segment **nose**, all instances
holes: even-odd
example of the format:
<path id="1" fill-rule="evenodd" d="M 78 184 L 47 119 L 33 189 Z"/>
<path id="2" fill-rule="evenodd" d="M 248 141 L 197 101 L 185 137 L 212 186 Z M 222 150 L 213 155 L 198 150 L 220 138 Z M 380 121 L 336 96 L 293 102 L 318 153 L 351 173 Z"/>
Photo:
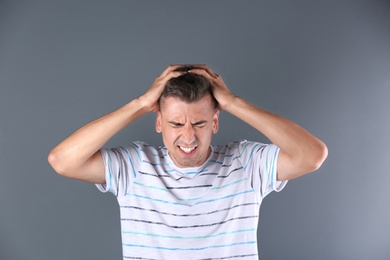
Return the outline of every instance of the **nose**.
<path id="1" fill-rule="evenodd" d="M 181 140 L 187 144 L 193 144 L 191 143 L 195 142 L 195 131 L 193 126 L 191 125 L 185 125 L 182 130 L 181 136 Z"/>

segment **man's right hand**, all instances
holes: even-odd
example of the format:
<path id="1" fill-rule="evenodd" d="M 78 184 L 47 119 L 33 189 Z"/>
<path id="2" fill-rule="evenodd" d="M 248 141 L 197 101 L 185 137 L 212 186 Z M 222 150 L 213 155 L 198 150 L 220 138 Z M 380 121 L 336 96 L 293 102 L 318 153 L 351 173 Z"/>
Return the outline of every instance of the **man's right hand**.
<path id="1" fill-rule="evenodd" d="M 155 112 L 159 111 L 159 108 L 158 101 L 162 93 L 167 82 L 172 78 L 177 77 L 183 74 L 183 72 L 178 71 L 174 71 L 183 65 L 169 65 L 162 73 L 162 74 L 157 77 L 150 88 L 140 97 L 139 98 L 139 102 L 140 102 L 142 107 L 143 107 L 149 112 Z"/>

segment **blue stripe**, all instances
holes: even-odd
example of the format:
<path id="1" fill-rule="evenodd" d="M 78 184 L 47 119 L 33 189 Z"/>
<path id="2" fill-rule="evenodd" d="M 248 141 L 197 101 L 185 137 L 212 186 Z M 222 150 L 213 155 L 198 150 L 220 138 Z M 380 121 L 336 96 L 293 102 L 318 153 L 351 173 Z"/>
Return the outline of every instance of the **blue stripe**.
<path id="1" fill-rule="evenodd" d="M 136 194 L 125 194 L 128 196 L 132 196 L 136 197 L 150 200 L 163 203 L 170 204 L 178 204 L 180 203 L 166 201 L 166 200 L 157 199 L 149 197 Z M 183 205 L 187 205 L 185 204 L 180 204 Z"/>
<path id="2" fill-rule="evenodd" d="M 265 166 L 266 176 L 267 174 L 268 178 L 271 178 L 270 183 L 271 181 L 271 187 L 273 188 L 272 174 L 271 176 L 270 176 L 268 168 L 270 167 L 268 167 L 269 165 L 268 160 L 269 156 L 269 152 L 270 150 L 268 146 L 267 152 Z M 267 188 L 264 194 L 264 197 L 268 195 L 270 192 L 271 194 L 272 188 L 270 191 L 268 188 Z"/>
<path id="3" fill-rule="evenodd" d="M 168 201 L 154 198 L 137 194 L 129 193 L 131 194 L 126 194 L 126 196 L 132 196 L 136 197 L 150 200 L 163 203 L 175 205 L 188 206 L 192 206 L 187 204 L 176 202 Z M 219 198 L 202 201 L 198 202 L 192 205 L 204 204 L 202 203 L 208 203 L 212 202 L 229 198 L 237 196 L 248 193 L 254 192 L 254 190 L 248 190 L 246 191 L 245 191 L 233 194 Z M 184 199 L 187 200 L 195 200 L 193 199 Z"/>
<path id="4" fill-rule="evenodd" d="M 266 173 L 270 180 L 270 184 L 271 190 L 267 190 L 264 194 L 264 198 L 266 196 L 274 190 L 274 187 L 276 179 L 276 173 L 277 169 L 275 168 L 276 166 L 275 160 L 276 160 L 278 152 L 281 149 L 278 147 L 276 147 L 273 158 L 272 159 L 272 165 L 268 165 L 270 164 L 268 158 L 269 160 L 270 155 L 269 154 L 271 149 L 268 146 L 267 152 L 265 165 L 265 169 Z M 271 172 L 269 172 L 269 167 L 271 167 Z"/>
<path id="5" fill-rule="evenodd" d="M 254 192 L 254 190 L 248 190 L 246 191 L 241 192 L 234 194 L 233 194 L 223 197 L 215 199 L 208 200 L 199 202 L 194 205 L 200 204 L 212 202 L 225 199 L 240 195 L 252 192 Z"/>
<path id="6" fill-rule="evenodd" d="M 244 167 L 244 171 L 245 171 L 249 163 L 250 162 L 254 152 L 254 150 L 260 145 L 256 144 L 252 149 L 250 153 L 250 155 L 247 161 L 245 166 Z"/>
<path id="7" fill-rule="evenodd" d="M 276 163 L 275 163 L 279 149 L 278 146 L 275 150 L 272 166 L 272 183 L 273 181 L 272 185 L 273 185 L 272 187 L 274 188 L 274 183 L 277 181 L 276 178 L 277 180 L 276 175 L 276 171 L 275 167 Z"/>
<path id="8" fill-rule="evenodd" d="M 249 143 L 246 143 L 244 146 L 242 151 L 240 155 L 238 156 L 241 157 L 242 155 L 245 151 Z"/>
<path id="9" fill-rule="evenodd" d="M 130 153 L 127 149 L 122 147 L 122 149 L 124 149 L 126 153 L 129 160 L 130 164 L 131 165 L 134 176 L 135 178 L 136 176 L 136 172 L 134 168 Z M 134 150 L 134 147 L 133 148 Z"/>
<path id="10" fill-rule="evenodd" d="M 268 162 L 269 154 L 270 149 L 267 149 L 266 161 L 265 166 L 266 164 L 266 172 L 267 176 L 270 176 L 269 169 L 268 170 L 269 166 L 268 168 L 269 164 Z"/>
<path id="11" fill-rule="evenodd" d="M 137 148 L 138 147 L 134 147 L 136 146 L 132 144 L 129 146 L 131 147 L 136 151 L 139 161 L 141 161 L 141 157 Z"/>
<path id="12" fill-rule="evenodd" d="M 123 244 L 123 246 L 132 247 L 138 247 L 145 248 L 162 250 L 179 251 L 198 251 L 215 248 L 220 248 L 236 246 L 243 245 L 254 244 L 258 243 L 255 241 L 250 241 L 246 242 L 241 242 L 229 244 L 221 245 L 216 245 L 204 247 L 185 248 L 173 247 L 150 246 L 146 245 L 128 244 Z"/>
<path id="13" fill-rule="evenodd" d="M 141 186 L 147 188 L 161 190 L 166 192 L 170 192 L 165 188 L 163 188 L 150 185 L 145 185 L 141 183 L 137 182 L 134 181 L 133 184 Z"/>
<path id="14" fill-rule="evenodd" d="M 215 190 L 220 189 L 233 185 L 237 184 L 243 181 L 247 180 L 247 178 L 243 178 L 243 179 L 238 180 L 234 182 L 221 186 L 217 187 L 214 187 L 210 190 Z"/>
<path id="15" fill-rule="evenodd" d="M 182 172 L 183 174 L 187 174 L 188 175 L 201 173 L 206 172 L 208 172 L 208 169 L 203 169 L 199 171 L 189 172 Z"/>
<path id="16" fill-rule="evenodd" d="M 224 162 L 222 161 L 212 160 L 208 160 L 208 162 L 219 164 L 222 164 Z"/>
<path id="17" fill-rule="evenodd" d="M 237 233 L 252 232 L 258 231 L 255 229 L 257 228 L 250 228 L 252 229 L 247 229 L 237 230 L 229 232 L 223 232 L 212 235 L 196 236 L 181 236 L 165 235 L 149 233 L 136 232 L 128 231 L 122 231 L 122 234 L 129 235 L 137 235 L 148 236 L 165 238 L 178 239 L 200 239 L 211 238 L 224 235 L 229 235 Z"/>
<path id="18" fill-rule="evenodd" d="M 114 191 L 111 189 L 112 185 L 112 175 L 113 177 L 112 170 L 112 160 L 111 156 L 109 152 L 107 152 L 107 154 L 109 158 L 109 168 L 108 166 L 109 172 L 108 170 L 109 174 L 109 181 L 107 189 L 108 187 L 108 189 Z"/>

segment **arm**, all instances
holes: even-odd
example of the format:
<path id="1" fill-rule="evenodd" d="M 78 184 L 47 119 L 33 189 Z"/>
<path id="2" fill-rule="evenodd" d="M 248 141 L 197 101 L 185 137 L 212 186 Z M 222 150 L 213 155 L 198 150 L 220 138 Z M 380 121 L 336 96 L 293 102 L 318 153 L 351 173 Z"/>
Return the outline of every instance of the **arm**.
<path id="1" fill-rule="evenodd" d="M 220 76 L 211 71 L 207 66 L 201 65 L 203 69 L 195 69 L 190 71 L 204 76 L 211 82 L 214 96 L 217 100 L 219 104 L 219 109 L 224 110 L 239 118 L 253 127 L 270 139 L 270 141 L 279 147 L 280 151 L 278 161 L 278 180 L 288 180 L 293 179 L 313 171 L 319 168 L 327 157 L 327 146 L 320 140 L 298 125 L 287 119 L 257 107 L 231 93 Z"/>
<path id="2" fill-rule="evenodd" d="M 99 151 L 108 140 L 126 126 L 147 113 L 158 111 L 158 100 L 163 90 L 166 83 L 169 79 L 181 75 L 173 70 L 178 66 L 169 66 L 154 82 L 147 92 L 138 98 L 133 100 L 122 107 L 83 126 L 55 147 L 50 153 L 48 157 L 49 162 L 56 172 L 63 176 L 93 183 L 105 184 L 105 176 L 103 160 L 100 151 Z"/>

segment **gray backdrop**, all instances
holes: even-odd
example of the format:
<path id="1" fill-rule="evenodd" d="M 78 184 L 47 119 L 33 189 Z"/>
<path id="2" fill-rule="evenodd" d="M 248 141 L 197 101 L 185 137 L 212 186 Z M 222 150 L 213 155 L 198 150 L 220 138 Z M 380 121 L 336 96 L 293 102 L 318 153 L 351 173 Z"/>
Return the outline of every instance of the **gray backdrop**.
<path id="1" fill-rule="evenodd" d="M 179 63 L 206 63 L 223 77 L 230 89 L 236 94 L 259 106 L 289 118 L 301 125 L 325 141 L 329 149 L 329 157 L 319 171 L 290 182 L 283 192 L 271 194 L 262 204 L 258 236 L 261 259 L 334 260 L 360 259 L 381 260 L 390 259 L 390 180 L 389 123 L 390 99 L 390 3 L 386 1 L 131 1 L 2 1 L 0 7 L 0 259 L 48 259 L 121 259 L 119 209 L 113 195 L 100 193 L 93 185 L 59 177 L 47 164 L 47 154 L 60 141 L 82 125 L 121 106 L 144 92 L 167 65 Z M 112 139 L 107 145 L 116 146 L 135 140 L 145 140 L 158 145 L 162 143 L 160 137 L 154 130 L 154 115 L 150 114 L 127 128 Z M 268 141 L 253 129 L 226 113 L 222 113 L 220 131 L 212 143 L 225 143 L 233 139 Z"/>

